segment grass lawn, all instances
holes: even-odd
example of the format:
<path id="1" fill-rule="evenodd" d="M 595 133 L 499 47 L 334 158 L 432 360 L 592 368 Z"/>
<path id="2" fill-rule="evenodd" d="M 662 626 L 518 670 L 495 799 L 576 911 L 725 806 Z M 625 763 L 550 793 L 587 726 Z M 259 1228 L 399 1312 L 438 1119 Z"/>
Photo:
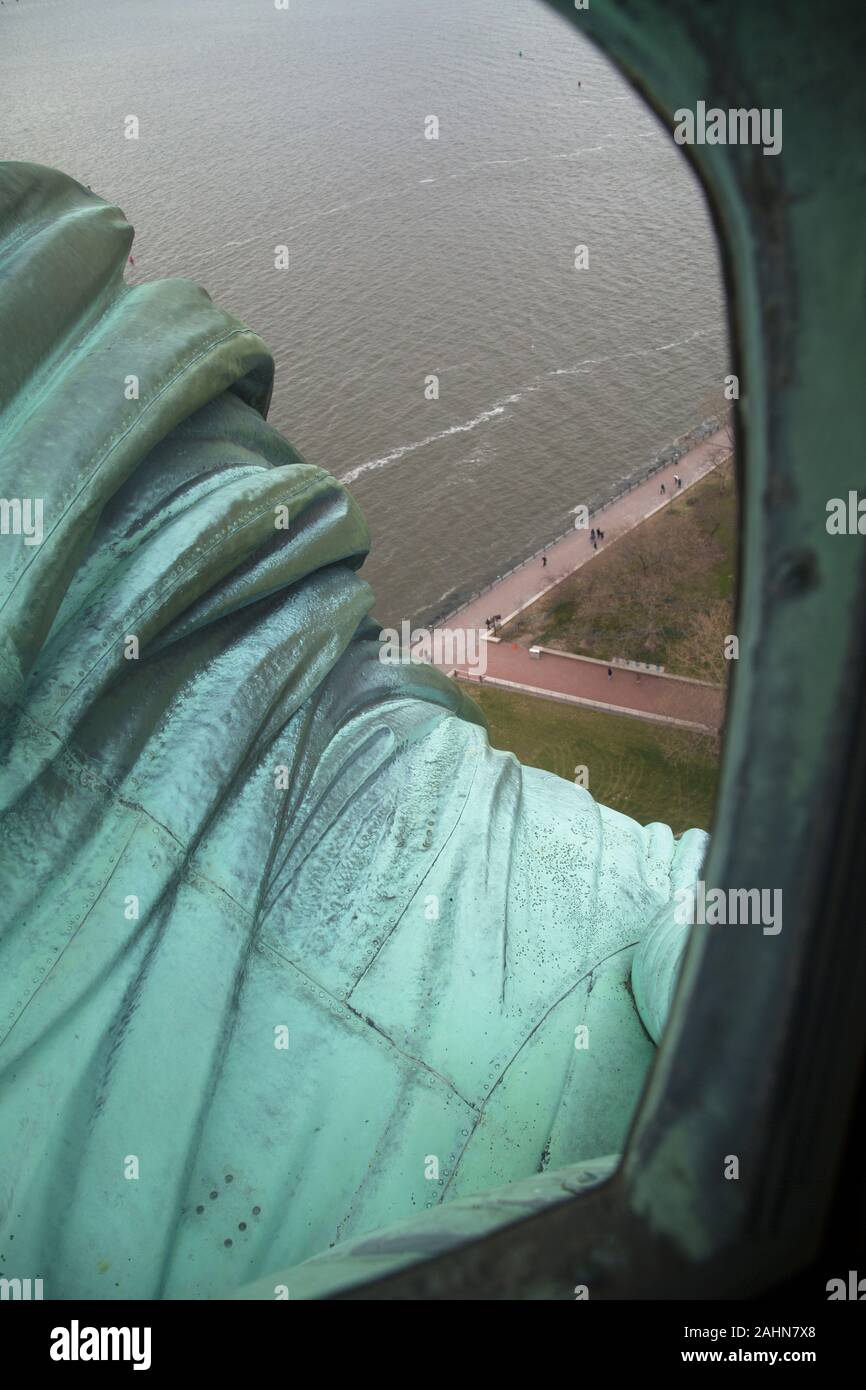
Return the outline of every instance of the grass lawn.
<path id="1" fill-rule="evenodd" d="M 588 767 L 587 788 L 595 799 L 645 823 L 660 821 L 670 825 L 675 833 L 694 827 L 710 830 L 718 775 L 718 746 L 715 738 L 623 716 L 614 715 L 494 688 L 462 686 L 481 707 L 488 721 L 492 746 L 513 752 L 521 762 L 556 773 L 573 782 L 577 765 Z"/>
<path id="2" fill-rule="evenodd" d="M 730 461 L 675 498 L 659 512 L 606 549 L 604 545 L 591 562 L 529 608 L 502 632 L 503 638 L 608 660 L 618 657 L 663 665 L 670 672 L 720 683 L 725 681 L 724 637 L 733 631 L 733 595 L 736 569 L 737 513 L 733 467 Z"/>

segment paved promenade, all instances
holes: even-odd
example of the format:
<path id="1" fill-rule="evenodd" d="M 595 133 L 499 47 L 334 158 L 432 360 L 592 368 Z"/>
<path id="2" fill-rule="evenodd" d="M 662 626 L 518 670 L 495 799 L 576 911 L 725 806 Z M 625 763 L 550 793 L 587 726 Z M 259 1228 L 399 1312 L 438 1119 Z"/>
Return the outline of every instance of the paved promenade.
<path id="1" fill-rule="evenodd" d="M 658 675 L 613 666 L 609 677 L 607 663 L 544 649 L 536 658 L 521 644 L 496 640 L 487 642 L 487 669 L 483 679 L 492 685 L 511 687 L 552 698 L 715 733 L 721 726 L 724 715 L 723 688 L 666 674 Z M 606 535 L 597 552 L 593 549 L 587 530 L 574 530 L 546 550 L 547 565 L 537 556 L 491 586 L 439 624 L 439 628 L 485 631 L 485 618 L 499 616 L 502 625 L 583 566 L 718 466 L 731 454 L 726 432 L 721 430 L 593 516 L 592 525 L 600 526 Z M 465 668 L 449 666 L 460 678 L 477 680 L 477 675 Z M 680 488 L 675 487 L 675 474 L 683 480 Z"/>
<path id="2" fill-rule="evenodd" d="M 676 463 L 668 465 L 594 515 L 591 520 L 591 526 L 600 526 L 606 535 L 597 552 L 593 550 L 588 530 L 573 530 L 546 550 L 547 566 L 539 555 L 501 579 L 496 581 L 478 597 L 443 619 L 439 626 L 450 628 L 462 627 L 485 629 L 485 618 L 500 615 L 503 623 L 529 605 L 611 545 L 719 465 L 730 453 L 726 431 L 721 430 L 688 452 Z M 674 481 L 675 474 L 682 478 L 682 486 L 677 490 Z"/>
<path id="3" fill-rule="evenodd" d="M 521 687 L 528 693 L 558 697 L 569 703 L 603 707 L 607 710 L 681 725 L 706 732 L 715 732 L 721 727 L 724 711 L 722 688 L 669 675 L 656 675 L 632 670 L 544 649 L 538 657 L 531 656 L 529 649 L 516 644 L 492 641 L 487 643 L 487 668 L 483 680 L 485 684 Z M 478 677 L 457 668 L 458 674 L 477 683 Z"/>

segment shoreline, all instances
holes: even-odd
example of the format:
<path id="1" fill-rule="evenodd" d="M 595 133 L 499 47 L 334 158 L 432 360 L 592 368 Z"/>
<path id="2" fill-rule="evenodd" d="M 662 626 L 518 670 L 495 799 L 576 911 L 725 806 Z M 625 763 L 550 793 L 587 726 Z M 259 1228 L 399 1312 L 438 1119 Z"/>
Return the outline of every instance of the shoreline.
<path id="1" fill-rule="evenodd" d="M 433 632 L 451 628 L 459 618 L 459 627 L 484 629 L 486 617 L 498 616 L 500 628 L 587 563 L 599 552 L 591 547 L 588 527 L 569 529 L 448 611 L 426 621 Z M 685 438 L 699 438 L 699 442 L 682 451 L 671 445 L 646 472 L 589 512 L 590 524 L 601 522 L 604 530 L 603 550 L 639 525 L 726 460 L 731 452 L 726 425 L 711 431 L 704 424 Z M 681 486 L 677 488 L 674 475 L 681 476 Z"/>

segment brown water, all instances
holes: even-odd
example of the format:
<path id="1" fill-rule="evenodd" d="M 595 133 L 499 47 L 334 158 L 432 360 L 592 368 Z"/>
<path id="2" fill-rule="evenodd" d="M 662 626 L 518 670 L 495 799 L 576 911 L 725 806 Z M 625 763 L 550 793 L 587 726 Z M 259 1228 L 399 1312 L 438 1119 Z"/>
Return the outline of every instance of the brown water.
<path id="1" fill-rule="evenodd" d="M 136 229 L 134 277 L 188 276 L 264 336 L 277 360 L 277 384 L 270 418 L 309 459 L 350 482 L 373 529 L 373 552 L 365 572 L 378 592 L 377 613 L 387 623 L 441 611 L 568 526 L 572 508 L 611 491 L 718 406 L 728 353 L 718 255 L 700 190 L 670 136 L 599 53 L 535 0 L 293 0 L 287 13 L 261 0 L 8 0 L 0 9 L 0 155 L 59 166 L 122 207 Z M 289 270 L 274 269 L 276 245 L 289 247 Z M 574 270 L 574 249 L 589 247 L 589 270 Z M 127 115 L 140 118 L 139 140 L 123 137 Z M 423 138 L 428 115 L 440 118 L 439 140 Z M 424 399 L 427 375 L 439 377 L 439 400 Z"/>

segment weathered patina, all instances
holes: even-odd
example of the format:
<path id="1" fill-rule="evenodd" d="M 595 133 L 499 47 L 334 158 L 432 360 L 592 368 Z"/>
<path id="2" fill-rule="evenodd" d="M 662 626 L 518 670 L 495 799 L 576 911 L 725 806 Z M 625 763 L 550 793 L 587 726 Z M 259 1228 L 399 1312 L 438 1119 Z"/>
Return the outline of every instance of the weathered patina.
<path id="1" fill-rule="evenodd" d="M 3 867 L 0 948 L 0 1206 L 2 1273 L 38 1273 L 49 1297 L 196 1297 L 223 1294 L 259 1279 L 273 1292 L 279 1270 L 444 1202 L 432 1232 L 394 1238 L 426 1250 L 523 1209 L 525 1201 L 578 1189 L 611 1166 L 551 1173 L 619 1150 L 654 1049 L 631 992 L 634 945 L 668 920 L 673 891 L 697 877 L 707 837 L 640 825 L 597 804 L 588 792 L 491 749 L 476 707 L 433 668 L 382 663 L 370 589 L 358 574 L 369 537 L 352 496 L 322 469 L 308 465 L 265 421 L 273 368 L 262 341 L 187 281 L 124 284 L 132 231 L 120 212 L 59 172 L 10 163 L 0 167 L 0 492 L 41 502 L 42 539 L 9 533 L 0 543 Z M 634 979 L 638 1003 L 657 1034 L 681 942 Z M 512 1197 L 477 1200 L 479 1193 L 529 1179 Z M 319 1285 L 298 1274 L 296 1296 Z"/>

